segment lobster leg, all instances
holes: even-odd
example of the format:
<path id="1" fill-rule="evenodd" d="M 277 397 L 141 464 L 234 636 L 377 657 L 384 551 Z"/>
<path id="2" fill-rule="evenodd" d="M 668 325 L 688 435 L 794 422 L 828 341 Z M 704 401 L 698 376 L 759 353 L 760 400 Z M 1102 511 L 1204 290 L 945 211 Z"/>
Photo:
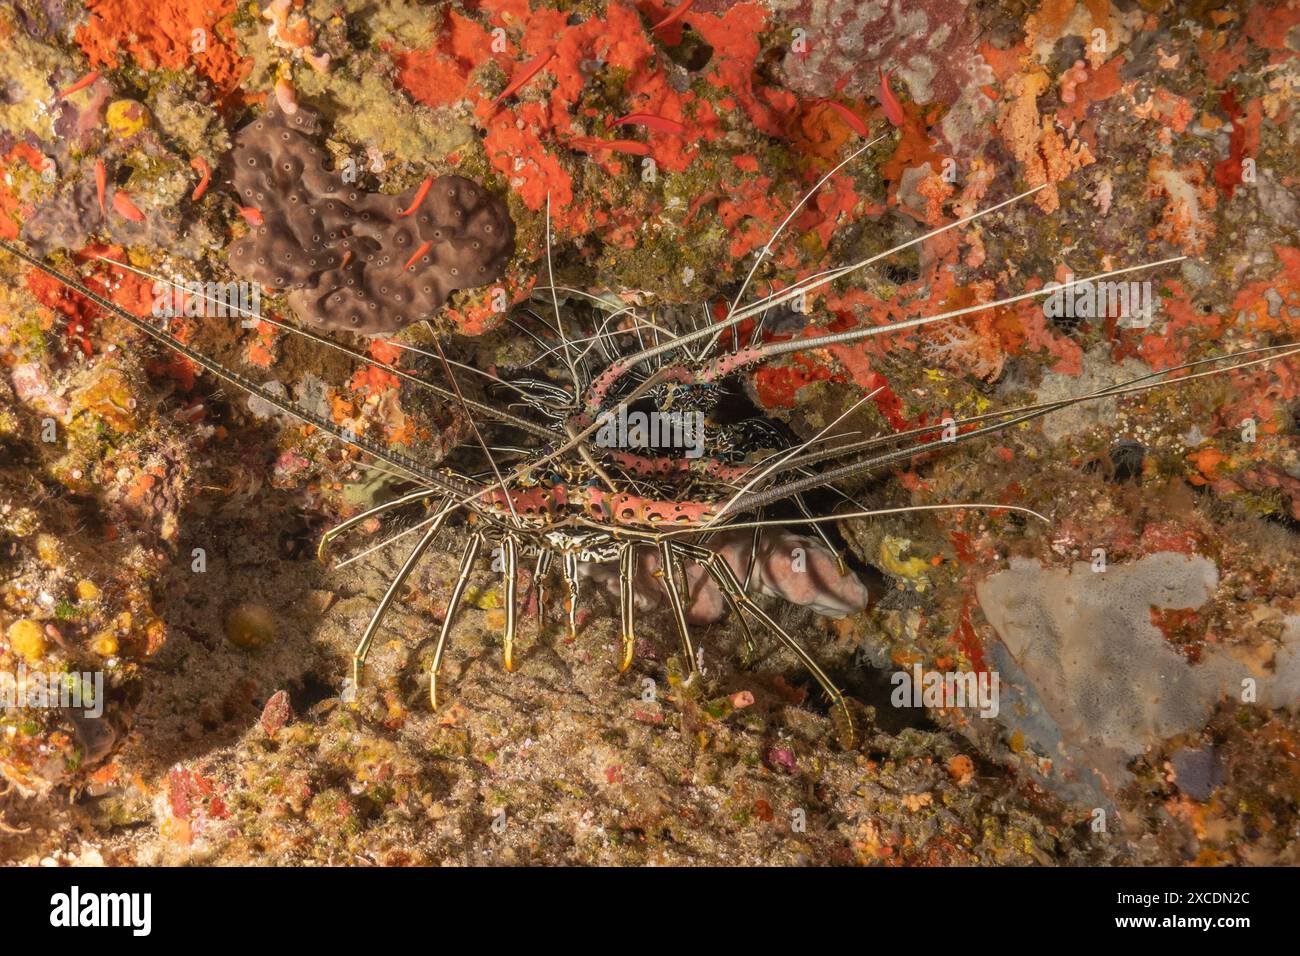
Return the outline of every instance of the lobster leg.
<path id="1" fill-rule="evenodd" d="M 444 494 L 443 490 L 426 488 L 414 491 L 383 503 L 351 517 L 325 531 L 318 544 L 317 559 L 322 561 L 326 549 L 330 542 L 350 529 L 373 517 L 389 510 Z M 446 506 L 447 500 L 445 497 L 439 504 L 438 511 Z"/>
<path id="2" fill-rule="evenodd" d="M 432 523 L 406 559 L 378 604 L 353 654 L 352 682 L 354 688 L 359 689 L 366 658 L 371 645 L 386 612 L 406 580 L 424 553 L 432 543 L 446 520 L 446 513 L 432 519 Z M 442 512 L 448 499 L 443 498 L 438 507 L 438 511 Z"/>
<path id="3" fill-rule="evenodd" d="M 570 640 L 575 639 L 577 627 L 576 617 L 578 608 L 579 588 L 578 557 L 576 553 L 567 550 L 563 555 L 563 575 L 568 595 L 566 606 L 567 613 L 568 633 Z"/>
<path id="4" fill-rule="evenodd" d="M 748 621 L 731 591 L 719 585 L 719 589 L 727 603 L 734 619 L 738 622 L 745 646 L 745 654 L 743 663 L 747 665 L 755 661 L 758 655 L 757 646 Z M 700 561 L 696 552 L 706 552 L 717 557 L 716 553 L 709 549 L 701 548 L 694 550 L 685 550 L 690 547 L 678 544 L 692 560 Z M 741 586 L 742 592 L 747 592 L 748 575 L 745 584 Z M 754 555 L 751 551 L 751 573 L 753 569 Z M 754 545 L 755 549 L 758 543 L 756 538 Z M 725 559 L 718 558 L 725 564 Z M 705 567 L 707 572 L 708 566 L 706 562 Z M 709 576 L 713 577 L 712 571 Z"/>
<path id="5" fill-rule="evenodd" d="M 635 544 L 630 543 L 623 545 L 620 554 L 620 570 L 619 581 L 622 651 L 619 667 L 620 673 L 626 672 L 632 663 L 635 643 L 634 630 L 634 585 L 635 563 Z"/>
<path id="6" fill-rule="evenodd" d="M 758 649 L 747 620 L 729 592 L 720 588 L 723 594 L 740 625 L 745 646 L 745 664 L 751 664 L 757 659 Z M 745 577 L 741 587 L 743 593 L 749 593 L 750 585 L 758 563 L 758 552 L 762 528 L 756 527 L 752 534 Z M 760 510 L 760 520 L 763 515 Z"/>
<path id="7" fill-rule="evenodd" d="M 433 660 L 430 670 L 430 700 L 432 709 L 437 710 L 437 683 L 441 662 L 449 632 L 473 568 L 474 561 L 483 542 L 481 534 L 476 534 L 471 537 L 463 555 L 458 577 L 453 587 L 447 610 L 436 646 Z"/>
<path id="8" fill-rule="evenodd" d="M 666 540 L 661 540 L 658 544 L 660 563 L 660 569 L 669 598 L 670 604 L 685 656 L 688 673 L 693 674 L 698 673 L 698 666 L 686 618 L 684 601 L 677 580 L 678 573 L 682 570 L 679 557 L 672 544 Z M 684 582 L 685 576 L 683 572 L 682 577 Z"/>
<path id="9" fill-rule="evenodd" d="M 793 651 L 830 698 L 832 705 L 839 710 L 845 723 L 846 733 L 845 747 L 851 747 L 855 736 L 853 721 L 844 695 L 808 652 L 742 590 L 740 583 L 730 566 L 719 554 L 710 550 L 689 545 L 677 544 L 678 548 L 702 564 L 724 594 L 730 593 L 734 601 L 764 624 L 780 642 Z"/>
<path id="10" fill-rule="evenodd" d="M 813 523 L 811 526 L 814 532 L 831 553 L 835 555 L 838 573 L 842 577 L 847 576 L 849 569 L 841 550 L 833 544 L 819 523 Z M 802 495 L 795 495 L 793 499 L 800 512 L 807 518 L 812 519 L 813 515 Z"/>
<path id="11" fill-rule="evenodd" d="M 533 577 L 533 585 L 536 589 L 538 632 L 540 637 L 545 625 L 545 579 L 549 572 L 553 557 L 553 553 L 548 549 L 542 548 L 538 555 Z"/>
<path id="12" fill-rule="evenodd" d="M 503 543 L 503 550 L 505 582 L 506 624 L 503 645 L 503 661 L 506 671 L 513 671 L 513 647 L 517 626 L 517 543 L 513 534 L 506 534 Z"/>

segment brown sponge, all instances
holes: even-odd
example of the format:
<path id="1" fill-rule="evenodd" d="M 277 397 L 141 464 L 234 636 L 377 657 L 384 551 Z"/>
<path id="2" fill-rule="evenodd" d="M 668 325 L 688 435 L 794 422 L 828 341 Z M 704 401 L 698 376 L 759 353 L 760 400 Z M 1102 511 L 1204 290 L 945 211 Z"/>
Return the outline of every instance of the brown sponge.
<path id="1" fill-rule="evenodd" d="M 433 316 L 454 290 L 483 285 L 500 277 L 514 251 L 515 227 L 502 200 L 461 176 L 444 176 L 395 196 L 363 192 L 324 165 L 325 153 L 315 140 L 320 127 L 315 115 L 301 107 L 291 116 L 276 108 L 243 128 L 236 136 L 230 175 L 240 205 L 260 215 L 260 224 L 229 248 L 229 264 L 236 273 L 273 290 L 287 292 L 290 305 L 302 320 L 314 326 L 371 334 L 388 333 Z"/>

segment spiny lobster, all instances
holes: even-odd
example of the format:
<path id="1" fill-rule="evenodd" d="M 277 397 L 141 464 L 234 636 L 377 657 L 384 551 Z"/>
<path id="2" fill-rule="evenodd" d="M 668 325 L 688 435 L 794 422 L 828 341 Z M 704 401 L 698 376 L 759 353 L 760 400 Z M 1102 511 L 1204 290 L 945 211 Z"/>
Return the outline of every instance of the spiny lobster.
<path id="1" fill-rule="evenodd" d="M 740 301 L 783 229 L 818 187 L 862 149 L 825 176 L 787 216 L 758 255 L 724 319 L 674 335 L 630 304 L 611 312 L 585 338 L 571 335 L 559 295 L 595 299 L 583 291 L 556 287 L 550 263 L 549 207 L 546 238 L 551 322 L 529 308 L 522 313 L 548 330 L 554 343 L 528 365 L 554 355 L 552 372 L 508 378 L 452 363 L 435 337 L 434 353 L 449 380 L 447 387 L 308 330 L 260 316 L 256 317 L 456 402 L 469 416 L 474 439 L 490 468 L 478 477 L 421 461 L 342 428 L 180 341 L 164 328 L 131 313 L 12 243 L 0 239 L 0 247 L 236 388 L 358 449 L 414 483 L 414 489 L 349 518 L 323 534 L 317 554 L 341 535 L 371 519 L 409 505 L 434 502 L 431 515 L 408 531 L 423 531 L 381 597 L 354 651 L 352 679 L 359 686 L 369 650 L 390 605 L 453 514 L 467 511 L 471 529 L 435 648 L 429 679 L 430 703 L 437 708 L 439 670 L 451 628 L 479 553 L 487 542 L 497 545 L 504 584 L 504 667 L 512 670 L 519 617 L 519 561 L 524 555 L 536 558 L 533 580 L 539 616 L 544 615 L 545 583 L 553 561 L 561 564 L 569 633 L 576 633 L 581 565 L 618 563 L 622 672 L 633 663 L 635 581 L 641 550 L 655 557 L 690 676 L 698 674 L 698 660 L 688 620 L 687 562 L 697 563 L 726 601 L 752 653 L 751 617 L 794 653 L 828 695 L 846 743 L 853 739 L 853 723 L 845 696 L 808 651 L 750 596 L 759 533 L 768 528 L 801 524 L 822 535 L 822 523 L 905 511 L 968 508 L 1021 512 L 1046 521 L 1044 515 L 1016 505 L 967 503 L 813 514 L 802 496 L 821 488 L 838 492 L 837 483 L 1014 426 L 1079 402 L 1124 395 L 1290 357 L 1300 351 L 1295 343 L 1259 347 L 1203 359 L 1069 398 L 1027 405 L 822 447 L 842 420 L 877 393 L 873 391 L 808 441 L 795 441 L 768 427 L 755 445 L 753 421 L 726 421 L 719 406 L 738 373 L 778 356 L 894 333 L 1047 294 L 1053 287 L 886 325 L 764 343 L 761 332 L 767 313 L 844 276 L 1031 195 L 1035 188 L 852 264 L 824 271 L 743 306 Z M 706 452 L 700 456 L 642 454 L 643 449 L 598 447 L 590 441 L 614 406 L 640 405 L 659 410 L 690 410 L 706 417 Z M 452 372 L 452 365 L 480 374 L 518 398 L 504 407 L 465 395 Z M 748 569 L 735 568 L 709 540 L 723 530 L 753 535 Z M 1073 280 L 1061 288 L 1166 265 L 1176 257 Z M 525 446 L 490 446 L 482 433 L 489 425 L 513 432 Z M 799 506 L 799 517 L 764 520 L 763 511 L 786 501 Z M 511 455 L 522 459 L 504 475 L 496 459 Z M 753 319 L 749 343 L 740 345 L 738 327 Z M 540 414 L 542 420 L 511 410 L 521 404 Z M 747 453 L 760 448 L 770 454 L 756 463 Z M 527 333 L 545 346 L 547 341 L 512 318 Z M 603 368 L 593 365 L 595 349 L 604 356 Z M 619 340 L 637 343 L 631 353 Z"/>

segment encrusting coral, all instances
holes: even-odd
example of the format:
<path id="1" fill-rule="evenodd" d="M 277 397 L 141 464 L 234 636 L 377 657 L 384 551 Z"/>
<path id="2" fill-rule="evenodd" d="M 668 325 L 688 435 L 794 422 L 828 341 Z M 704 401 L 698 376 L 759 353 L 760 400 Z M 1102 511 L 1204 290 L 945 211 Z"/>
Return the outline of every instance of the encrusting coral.
<path id="1" fill-rule="evenodd" d="M 502 201 L 468 179 L 454 175 L 431 179 L 397 196 L 367 193 L 323 165 L 323 151 L 311 138 L 320 129 L 315 115 L 298 106 L 290 116 L 277 107 L 244 128 L 237 136 L 232 158 L 232 182 L 254 231 L 231 246 L 228 260 L 233 271 L 278 291 L 289 291 L 289 302 L 302 321 L 321 327 L 373 334 L 390 332 L 432 317 L 454 290 L 482 285 L 500 277 L 514 250 L 514 225 Z"/>

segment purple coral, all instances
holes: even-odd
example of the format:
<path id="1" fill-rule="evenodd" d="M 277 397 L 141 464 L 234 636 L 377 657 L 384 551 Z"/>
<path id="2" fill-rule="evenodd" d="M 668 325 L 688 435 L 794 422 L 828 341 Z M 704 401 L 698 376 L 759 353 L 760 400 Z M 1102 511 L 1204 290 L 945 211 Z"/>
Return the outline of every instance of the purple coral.
<path id="1" fill-rule="evenodd" d="M 300 318 L 314 326 L 373 334 L 390 332 L 431 317 L 453 291 L 482 285 L 501 276 L 514 250 L 514 226 L 503 201 L 462 176 L 443 176 L 396 196 L 363 192 L 323 165 L 324 153 L 313 139 L 319 128 L 316 116 L 301 107 L 290 116 L 276 108 L 239 131 L 232 155 L 231 180 L 242 205 L 258 211 L 261 223 L 230 247 L 229 265 L 237 273 L 274 290 L 288 292 L 289 303 Z"/>

